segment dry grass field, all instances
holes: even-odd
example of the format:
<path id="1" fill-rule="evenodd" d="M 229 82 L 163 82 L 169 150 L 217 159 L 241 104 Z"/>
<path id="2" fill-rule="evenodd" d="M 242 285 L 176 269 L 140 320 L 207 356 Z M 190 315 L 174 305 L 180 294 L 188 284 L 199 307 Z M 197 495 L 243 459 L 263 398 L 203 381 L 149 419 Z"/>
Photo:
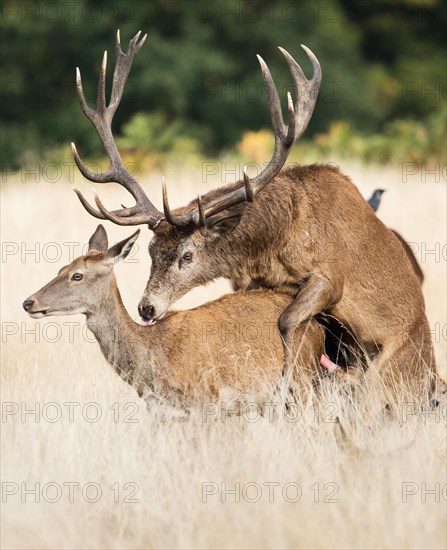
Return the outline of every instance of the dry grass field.
<path id="1" fill-rule="evenodd" d="M 402 403 L 400 419 L 380 425 L 375 405 L 378 389 L 370 388 L 354 405 L 330 383 L 325 388 L 320 408 L 303 405 L 294 412 L 279 411 L 276 419 L 247 408 L 239 418 L 210 414 L 210 407 L 194 411 L 187 422 L 165 420 L 161 410 L 146 411 L 144 402 L 109 367 L 92 337 L 85 332 L 83 316 L 31 320 L 20 307 L 23 300 L 55 276 L 59 268 L 78 256 L 97 224 L 82 208 L 70 188 L 74 183 L 91 197 L 91 186 L 76 175 L 71 183 L 68 176 L 55 183 L 11 180 L 3 187 L 1 209 L 2 251 L 1 474 L 2 488 L 1 547 L 7 549 L 68 548 L 72 549 L 209 548 L 339 548 L 434 549 L 447 547 L 446 407 L 432 414 L 415 413 L 410 404 Z M 414 246 L 425 275 L 424 291 L 440 371 L 446 376 L 446 182 L 419 169 L 405 179 L 398 168 L 366 168 L 354 165 L 344 167 L 366 197 L 376 187 L 387 188 L 379 215 L 388 225 L 402 233 Z M 150 267 L 147 246 L 151 233 L 143 228 L 136 253 L 115 268 L 126 308 L 134 318 Z M 220 183 L 217 176 L 204 182 L 201 167 L 182 166 L 166 172 L 173 207 Z M 191 308 L 230 290 L 226 282 L 220 281 L 187 295 L 179 306 Z M 125 193 L 112 186 L 97 186 L 107 206 L 130 202 Z M 162 192 L 159 175 L 151 173 L 141 182 L 159 207 Z M 106 223 L 111 240 L 120 240 L 133 231 Z M 342 445 L 339 427 L 332 419 L 342 418 L 353 446 Z"/>

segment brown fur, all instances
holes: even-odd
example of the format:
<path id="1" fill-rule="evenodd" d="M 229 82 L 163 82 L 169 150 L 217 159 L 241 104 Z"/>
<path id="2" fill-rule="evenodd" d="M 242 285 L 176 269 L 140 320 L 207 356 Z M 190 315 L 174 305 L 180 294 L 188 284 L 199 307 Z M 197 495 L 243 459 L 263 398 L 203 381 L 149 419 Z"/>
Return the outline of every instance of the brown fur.
<path id="1" fill-rule="evenodd" d="M 226 296 L 193 310 L 170 313 L 161 321 L 152 326 L 143 327 L 132 320 L 123 305 L 113 272 L 113 265 L 107 253 L 94 251 L 62 268 L 57 277 L 28 299 L 33 305 L 27 312 L 36 317 L 84 312 L 87 318 L 87 326 L 95 334 L 105 358 L 122 378 L 136 389 L 140 396 L 163 398 L 176 405 L 190 405 L 197 402 L 222 400 L 229 393 L 235 398 L 250 395 L 259 399 L 269 395 L 280 377 L 283 356 L 281 339 L 277 326 L 277 318 L 291 300 L 288 295 L 265 290 Z M 324 350 L 324 329 L 314 320 L 298 330 L 295 337 L 294 352 L 300 375 L 297 379 L 295 389 L 299 390 L 312 383 L 319 370 L 319 359 Z M 73 273 L 83 273 L 83 279 L 78 282 L 73 280 Z"/>
<path id="2" fill-rule="evenodd" d="M 407 255 L 409 259 L 415 273 L 421 285 L 424 280 L 424 275 L 417 259 L 412 249 L 403 236 L 393 229 L 392 231 L 402 244 L 404 251 Z"/>
<path id="3" fill-rule="evenodd" d="M 336 168 L 328 165 L 292 166 L 284 170 L 256 196 L 255 201 L 230 208 L 222 215 L 223 220 L 207 231 L 197 230 L 189 234 L 181 233 L 166 222 L 161 223 L 150 246 L 153 265 L 147 287 L 140 304 L 166 308 L 192 288 L 218 277 L 227 277 L 242 289 L 251 283 L 291 294 L 295 299 L 280 316 L 280 328 L 285 340 L 286 350 L 290 348 L 292 332 L 319 312 L 329 312 L 350 328 L 367 352 L 388 385 L 395 388 L 403 383 L 418 388 L 428 372 L 434 375 L 435 365 L 429 327 L 420 285 L 413 266 L 398 237 L 380 221 L 351 181 Z M 192 250 L 196 261 L 182 268 L 181 257 L 185 250 Z M 216 190 L 202 197 L 205 205 L 218 194 Z M 184 214 L 195 206 L 195 202 L 175 212 Z M 227 187 L 234 188 L 243 184 L 239 183 Z"/>

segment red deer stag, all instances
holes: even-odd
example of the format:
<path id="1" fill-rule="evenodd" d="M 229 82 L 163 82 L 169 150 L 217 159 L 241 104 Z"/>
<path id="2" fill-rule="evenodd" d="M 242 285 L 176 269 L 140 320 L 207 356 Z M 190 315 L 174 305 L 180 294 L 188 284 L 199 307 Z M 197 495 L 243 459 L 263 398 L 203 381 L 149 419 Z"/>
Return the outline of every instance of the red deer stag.
<path id="1" fill-rule="evenodd" d="M 285 386 L 290 378 L 293 333 L 321 311 L 334 316 L 351 330 L 390 388 L 408 387 L 421 388 L 421 380 L 434 379 L 436 371 L 430 333 L 420 284 L 398 239 L 376 216 L 350 179 L 331 165 L 290 166 L 281 171 L 293 144 L 306 128 L 314 108 L 321 80 L 320 64 L 314 54 L 303 46 L 313 66 L 313 78 L 308 80 L 300 67 L 287 51 L 281 48 L 292 75 L 295 101 L 288 92 L 289 126 L 284 125 L 279 97 L 268 67 L 258 55 L 267 91 L 275 140 L 274 152 L 268 166 L 252 179 L 245 169 L 242 181 L 213 190 L 182 208 L 171 212 L 163 185 L 164 214 L 156 209 L 134 177 L 125 170 L 112 135 L 111 121 L 120 99 L 133 57 L 143 44 L 138 35 L 130 42 L 127 54 L 122 53 L 118 36 L 116 48 L 117 54 L 110 104 L 105 103 L 106 56 L 103 62 L 99 80 L 96 109 L 89 108 L 84 98 L 79 70 L 77 74 L 77 87 L 82 109 L 95 128 L 108 154 L 111 166 L 107 173 L 95 174 L 86 168 L 73 145 L 74 158 L 83 176 L 95 182 L 117 182 L 133 194 L 136 206 L 108 211 L 95 194 L 98 211 L 77 191 L 79 199 L 91 215 L 122 225 L 147 224 L 155 233 L 149 247 L 152 264 L 151 274 L 139 308 L 143 320 L 152 323 L 161 319 L 171 304 L 191 289 L 219 277 L 227 278 L 240 288 L 265 287 L 288 293 L 293 298 L 278 318 L 285 351 Z"/>
<path id="2" fill-rule="evenodd" d="M 173 406 L 188 406 L 208 400 L 217 401 L 223 397 L 243 399 L 243 395 L 263 401 L 270 396 L 281 373 L 283 357 L 281 339 L 277 326 L 277 318 L 290 301 L 288 295 L 262 289 L 242 295 L 231 294 L 196 309 L 167 314 L 162 321 L 151 326 L 141 326 L 131 319 L 122 302 L 113 271 L 113 264 L 128 255 L 140 231 L 109 248 L 107 234 L 100 224 L 90 239 L 88 253 L 62 268 L 54 279 L 23 302 L 23 308 L 33 319 L 57 315 L 85 314 L 88 328 L 94 333 L 105 357 L 119 375 L 146 399 L 164 399 Z M 299 392 L 311 385 L 319 370 L 318 362 L 324 346 L 324 329 L 313 319 L 306 327 L 300 327 L 295 334 L 295 351 L 300 365 L 295 387 Z"/>

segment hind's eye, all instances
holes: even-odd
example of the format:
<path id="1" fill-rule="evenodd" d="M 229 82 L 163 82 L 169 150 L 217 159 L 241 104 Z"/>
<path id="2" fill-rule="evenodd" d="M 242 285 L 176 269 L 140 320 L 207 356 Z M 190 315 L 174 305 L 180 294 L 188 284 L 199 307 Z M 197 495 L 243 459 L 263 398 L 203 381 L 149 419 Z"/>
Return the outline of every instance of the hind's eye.
<path id="1" fill-rule="evenodd" d="M 79 273 L 75 273 L 73 274 L 71 279 L 75 281 L 79 281 L 83 279 L 83 274 Z"/>
<path id="2" fill-rule="evenodd" d="M 185 252 L 187 253 L 183 254 L 182 259 L 183 260 L 188 262 L 192 260 L 192 253 L 190 252 Z"/>

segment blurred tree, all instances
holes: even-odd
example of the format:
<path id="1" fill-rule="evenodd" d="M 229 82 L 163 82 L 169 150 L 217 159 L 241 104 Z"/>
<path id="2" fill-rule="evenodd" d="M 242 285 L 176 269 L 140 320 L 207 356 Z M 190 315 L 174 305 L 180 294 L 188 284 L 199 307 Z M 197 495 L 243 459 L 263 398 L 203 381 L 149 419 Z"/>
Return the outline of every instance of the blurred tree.
<path id="1" fill-rule="evenodd" d="M 151 140 L 165 151 L 171 140 L 188 138 L 209 154 L 236 145 L 244 130 L 257 130 L 270 125 L 266 98 L 255 54 L 260 53 L 267 61 L 283 98 L 290 80 L 287 66 L 277 49 L 280 44 L 291 52 L 308 72 L 311 66 L 298 44 L 307 44 L 318 56 L 323 69 L 323 83 L 319 101 L 307 135 L 328 130 L 332 122 L 346 121 L 350 128 L 366 133 L 379 132 L 396 118 L 430 120 L 443 109 L 446 86 L 444 24 L 446 20 L 446 4 L 440 0 L 382 0 L 371 2 L 360 0 L 312 0 L 301 2 L 282 0 L 161 0 L 148 2 L 125 0 L 68 0 L 59 3 L 47 0 L 4 0 L 1 5 L 1 95 L 1 162 L 18 162 L 29 149 L 42 153 L 48 148 L 76 139 L 83 154 L 102 154 L 99 141 L 78 107 L 74 82 L 74 67 L 80 66 L 88 98 L 93 102 L 102 51 L 108 49 L 112 54 L 115 31 L 120 27 L 123 47 L 139 28 L 149 33 L 149 41 L 135 60 L 123 101 L 116 115 L 115 132 L 119 135 L 134 114 L 139 113 L 126 127 L 124 143 L 135 143 L 135 139 L 148 140 L 140 146 L 151 149 Z M 109 86 L 114 57 L 109 55 Z M 142 127 L 145 120 L 152 122 L 146 133 Z M 162 123 L 163 133 L 155 138 L 154 133 Z"/>

